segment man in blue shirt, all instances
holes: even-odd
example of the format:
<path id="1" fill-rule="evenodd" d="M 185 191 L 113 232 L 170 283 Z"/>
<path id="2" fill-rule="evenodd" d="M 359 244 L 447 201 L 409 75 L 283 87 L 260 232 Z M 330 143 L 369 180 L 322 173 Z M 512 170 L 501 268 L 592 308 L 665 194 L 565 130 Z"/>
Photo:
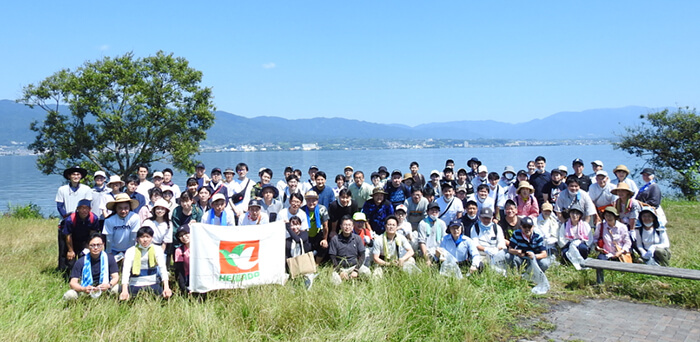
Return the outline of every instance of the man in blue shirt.
<path id="1" fill-rule="evenodd" d="M 325 172 L 321 171 L 317 171 L 314 176 L 315 184 L 311 189 L 317 193 L 318 197 L 318 202 L 322 205 L 327 208 L 330 206 L 330 203 L 336 200 L 335 195 L 333 191 L 330 187 L 326 186 L 326 181 L 327 177 Z"/>
<path id="2" fill-rule="evenodd" d="M 444 236 L 441 242 L 440 247 L 455 257 L 460 265 L 468 265 L 470 273 L 483 270 L 483 264 L 481 260 L 481 256 L 474 242 L 466 236 L 462 234 L 463 226 L 461 220 L 455 219 L 449 223 L 449 228 L 450 234 Z M 439 248 L 436 254 L 440 255 L 440 250 Z"/>

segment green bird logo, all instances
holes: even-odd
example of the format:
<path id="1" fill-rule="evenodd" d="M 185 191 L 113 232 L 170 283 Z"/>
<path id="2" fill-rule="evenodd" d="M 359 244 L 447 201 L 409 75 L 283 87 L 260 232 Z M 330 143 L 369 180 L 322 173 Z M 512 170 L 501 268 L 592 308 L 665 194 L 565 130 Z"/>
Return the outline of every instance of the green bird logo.
<path id="1" fill-rule="evenodd" d="M 234 267 L 238 267 L 235 261 L 236 257 L 234 256 L 236 256 L 240 257 L 245 248 L 245 244 L 240 244 L 236 246 L 235 246 L 230 252 L 224 249 L 220 250 L 220 252 L 224 257 L 227 262 L 232 266 Z"/>

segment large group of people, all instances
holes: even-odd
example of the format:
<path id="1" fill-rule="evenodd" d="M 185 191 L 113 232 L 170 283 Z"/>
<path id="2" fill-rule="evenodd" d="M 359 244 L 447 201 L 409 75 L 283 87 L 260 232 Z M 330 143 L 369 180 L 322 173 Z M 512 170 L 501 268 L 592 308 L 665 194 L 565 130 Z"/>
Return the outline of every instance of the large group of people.
<path id="1" fill-rule="evenodd" d="M 184 293 L 188 293 L 191 222 L 227 226 L 260 225 L 281 220 L 286 224 L 286 257 L 293 257 L 312 250 L 317 264 L 329 263 L 334 268 L 333 281 L 337 283 L 347 279 L 382 274 L 382 269 L 395 266 L 408 271 L 415 270 L 416 260 L 429 266 L 453 260 L 467 272 L 479 272 L 489 267 L 503 273 L 506 266 L 519 267 L 535 263 L 544 272 L 554 263 L 573 263 L 572 254 L 586 258 L 592 253 L 601 259 L 619 261 L 630 260 L 667 266 L 671 256 L 665 225 L 666 217 L 661 206 L 661 192 L 653 169 L 645 168 L 641 174 L 645 184 L 636 185 L 625 165 L 615 166 L 612 180 L 600 160 L 592 161 L 592 174 L 584 174 L 585 164 L 581 159 L 573 159 L 571 171 L 563 165 L 547 171 L 545 157 L 539 156 L 518 171 L 508 164 L 501 174 L 491 171 L 475 157 L 468 160 L 465 168 L 456 169 L 454 160 L 447 160 L 442 171 L 433 170 L 425 177 L 416 161 L 409 163 L 409 172 L 389 171 L 383 166 L 369 173 L 369 183 L 363 171 L 347 166 L 329 182 L 327 173 L 312 164 L 305 175 L 298 169 L 286 166 L 281 180 L 272 185 L 273 171 L 266 167 L 260 168 L 257 181 L 248 177 L 249 166 L 241 162 L 233 168 L 213 168 L 209 174 L 200 162 L 182 190 L 174 181 L 172 169 L 152 172 L 145 166 L 124 180 L 118 175 L 107 176 L 103 170 L 94 173 L 92 188 L 84 184 L 88 171 L 78 166 L 67 169 L 63 174 L 69 184 L 60 187 L 56 197 L 57 209 L 62 218 L 58 233 L 59 269 L 69 275 L 70 289 L 63 298 L 74 299 L 83 294 L 97 295 L 110 291 L 126 301 L 143 289 L 167 297 L 172 295 L 170 280 Z"/>

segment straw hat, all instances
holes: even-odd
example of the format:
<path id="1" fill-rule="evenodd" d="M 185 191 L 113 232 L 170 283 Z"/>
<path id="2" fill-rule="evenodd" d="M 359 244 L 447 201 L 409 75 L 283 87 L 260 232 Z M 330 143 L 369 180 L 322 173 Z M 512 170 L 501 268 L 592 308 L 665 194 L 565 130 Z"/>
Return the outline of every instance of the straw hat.
<path id="1" fill-rule="evenodd" d="M 106 204 L 106 208 L 111 211 L 115 211 L 115 206 L 119 203 L 130 203 L 130 207 L 132 211 L 136 209 L 139 205 L 139 201 L 135 199 L 131 199 L 128 194 L 123 193 L 119 193 L 121 194 L 117 194 L 114 200 L 109 202 Z"/>
<path id="2" fill-rule="evenodd" d="M 625 191 L 629 193 L 630 196 L 634 195 L 634 193 L 625 182 L 620 182 L 615 189 L 611 190 L 611 193 L 615 195 L 619 196 L 619 195 L 621 191 Z"/>
<path id="3" fill-rule="evenodd" d="M 627 173 L 629 176 L 630 172 L 629 169 L 624 165 L 620 164 L 622 165 L 615 166 L 617 167 L 613 170 L 613 174 L 614 173 L 618 171 L 623 171 Z"/>
<path id="4" fill-rule="evenodd" d="M 520 194 L 521 189 L 529 189 L 533 194 L 535 190 L 533 186 L 527 181 L 521 181 L 516 191 L 517 194 Z"/>

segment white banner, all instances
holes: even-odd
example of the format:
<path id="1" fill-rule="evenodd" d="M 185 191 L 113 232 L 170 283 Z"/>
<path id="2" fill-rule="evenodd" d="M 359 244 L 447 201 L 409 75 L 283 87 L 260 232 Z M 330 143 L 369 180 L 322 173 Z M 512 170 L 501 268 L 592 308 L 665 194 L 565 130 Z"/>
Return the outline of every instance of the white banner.
<path id="1" fill-rule="evenodd" d="M 207 292 L 212 290 L 223 289 L 244 288 L 250 286 L 266 284 L 284 284 L 286 280 L 285 269 L 285 234 L 286 230 L 283 222 L 279 221 L 263 225 L 239 226 L 219 226 L 196 223 L 190 224 L 191 231 L 190 270 L 190 290 L 194 292 Z"/>

